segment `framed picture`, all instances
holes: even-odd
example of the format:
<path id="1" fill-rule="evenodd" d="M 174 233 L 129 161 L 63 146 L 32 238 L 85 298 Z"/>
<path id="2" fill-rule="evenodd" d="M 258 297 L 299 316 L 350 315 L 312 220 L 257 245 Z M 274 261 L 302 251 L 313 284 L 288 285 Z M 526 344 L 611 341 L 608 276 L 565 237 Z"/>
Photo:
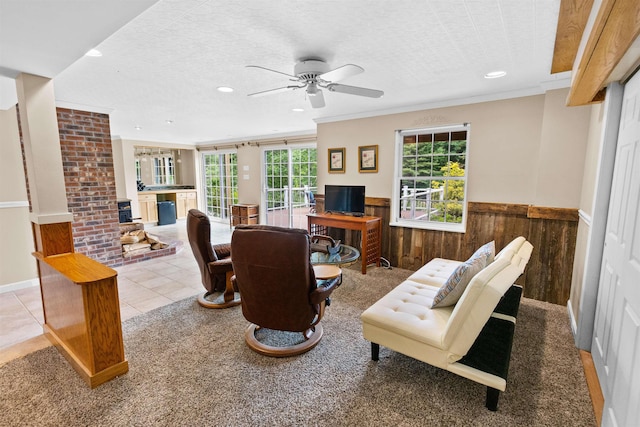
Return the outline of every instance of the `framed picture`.
<path id="1" fill-rule="evenodd" d="M 329 148 L 328 151 L 329 162 L 328 171 L 330 173 L 345 173 L 345 148 Z"/>
<path id="2" fill-rule="evenodd" d="M 372 145 L 370 146 L 359 146 L 358 150 L 359 152 L 359 172 L 362 173 L 369 173 L 367 172 L 378 173 L 378 145 Z"/>

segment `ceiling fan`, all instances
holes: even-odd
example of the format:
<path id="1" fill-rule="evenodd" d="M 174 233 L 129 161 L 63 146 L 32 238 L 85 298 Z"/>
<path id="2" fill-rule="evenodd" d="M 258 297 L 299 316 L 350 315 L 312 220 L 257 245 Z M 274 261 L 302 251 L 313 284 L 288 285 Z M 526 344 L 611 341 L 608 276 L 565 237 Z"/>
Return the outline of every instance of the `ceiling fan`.
<path id="1" fill-rule="evenodd" d="M 375 98 L 383 97 L 384 91 L 366 88 L 346 85 L 334 83 L 344 79 L 365 72 L 362 67 L 352 64 L 347 64 L 332 70 L 329 69 L 329 65 L 325 61 L 318 59 L 304 59 L 294 65 L 294 75 L 256 65 L 248 65 L 247 68 L 257 68 L 289 76 L 289 80 L 295 83 L 283 87 L 252 93 L 247 96 L 256 97 L 292 90 L 304 89 L 309 98 L 311 104 L 313 108 L 321 108 L 325 106 L 325 103 L 322 89 L 326 89 L 331 92 L 336 92 L 368 97 Z"/>

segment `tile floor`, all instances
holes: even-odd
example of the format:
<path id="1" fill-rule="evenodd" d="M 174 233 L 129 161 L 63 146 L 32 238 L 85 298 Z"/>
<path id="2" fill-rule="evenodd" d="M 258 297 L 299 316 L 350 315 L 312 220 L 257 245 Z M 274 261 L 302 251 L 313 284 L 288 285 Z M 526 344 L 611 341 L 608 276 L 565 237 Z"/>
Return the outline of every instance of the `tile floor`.
<path id="1" fill-rule="evenodd" d="M 148 311 L 200 293 L 204 292 L 198 267 L 187 240 L 185 220 L 178 220 L 176 224 L 145 228 L 148 232 L 160 236 L 164 241 L 177 240 L 183 241 L 182 248 L 177 254 L 139 263 L 115 268 L 118 272 L 118 287 L 122 321 Z M 39 287 L 35 286 L 11 292 L 0 293 L 0 364 L 43 347 L 50 345 L 42 333 L 43 312 Z M 230 242 L 231 230 L 228 223 L 212 223 L 212 242 L 217 243 Z"/>

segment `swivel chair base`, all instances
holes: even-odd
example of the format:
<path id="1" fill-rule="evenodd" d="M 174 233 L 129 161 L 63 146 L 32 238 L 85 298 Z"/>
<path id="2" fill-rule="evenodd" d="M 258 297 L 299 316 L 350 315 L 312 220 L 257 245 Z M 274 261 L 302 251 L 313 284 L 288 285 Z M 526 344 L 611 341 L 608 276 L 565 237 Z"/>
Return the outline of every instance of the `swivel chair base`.
<path id="1" fill-rule="evenodd" d="M 231 297 L 227 302 L 225 297 L 227 294 L 227 292 L 215 292 L 211 293 L 207 292 L 198 296 L 198 302 L 202 307 L 218 309 L 231 307 L 236 306 L 241 304 L 241 300 L 240 293 L 234 291 Z"/>
<path id="2" fill-rule="evenodd" d="M 302 333 L 305 340 L 301 343 L 290 346 L 280 347 L 272 346 L 259 342 L 254 333 L 262 327 L 251 323 L 246 330 L 245 335 L 245 340 L 248 347 L 260 354 L 272 357 L 287 357 L 299 355 L 308 351 L 315 347 L 321 340 L 323 333 L 323 326 L 317 323 L 313 329 L 309 329 Z"/>
<path id="3" fill-rule="evenodd" d="M 202 307 L 218 309 L 236 306 L 241 304 L 240 292 L 235 292 L 230 278 L 233 276 L 233 271 L 228 271 L 226 274 L 226 286 L 224 292 L 207 292 L 198 296 L 198 302 Z"/>

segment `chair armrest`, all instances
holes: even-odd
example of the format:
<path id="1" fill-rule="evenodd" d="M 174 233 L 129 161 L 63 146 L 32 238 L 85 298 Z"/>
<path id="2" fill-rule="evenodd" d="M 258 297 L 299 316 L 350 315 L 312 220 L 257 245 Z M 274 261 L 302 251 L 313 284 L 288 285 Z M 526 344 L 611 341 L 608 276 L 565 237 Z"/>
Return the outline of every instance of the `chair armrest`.
<path id="1" fill-rule="evenodd" d="M 212 244 L 212 248 L 218 258 L 218 259 L 227 258 L 231 256 L 231 247 L 229 243 L 222 243 L 220 244 Z"/>
<path id="2" fill-rule="evenodd" d="M 233 270 L 231 258 L 225 258 L 225 259 L 214 261 L 207 264 L 208 269 L 211 274 L 224 274 L 228 271 L 232 271 Z"/>
<path id="3" fill-rule="evenodd" d="M 310 236 L 310 248 L 312 252 L 316 252 L 333 253 L 337 252 L 340 246 L 341 240 L 336 241 L 332 237 L 325 235 L 317 235 L 315 234 Z"/>
<path id="4" fill-rule="evenodd" d="M 323 281 L 323 283 L 314 290 L 309 296 L 311 304 L 315 305 L 319 304 L 327 299 L 333 291 L 338 285 L 340 281 L 339 275 L 338 277 Z"/>

